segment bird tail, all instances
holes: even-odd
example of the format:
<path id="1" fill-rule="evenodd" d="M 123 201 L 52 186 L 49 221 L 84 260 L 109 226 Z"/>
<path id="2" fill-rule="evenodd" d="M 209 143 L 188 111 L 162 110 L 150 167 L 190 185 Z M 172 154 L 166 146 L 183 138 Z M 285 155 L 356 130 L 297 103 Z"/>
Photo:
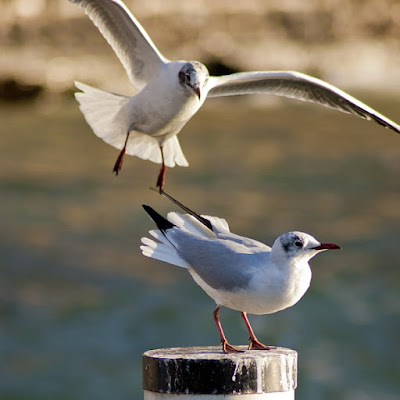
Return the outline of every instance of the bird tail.
<path id="1" fill-rule="evenodd" d="M 128 129 L 130 124 L 128 120 L 128 104 L 131 97 L 110 93 L 79 82 L 75 82 L 76 87 L 82 91 L 75 93 L 75 97 L 80 104 L 80 108 L 87 122 L 97 136 L 107 143 L 116 148 L 121 150 L 124 146 Z M 126 154 L 133 155 L 145 160 L 149 160 L 156 163 L 161 163 L 162 159 L 158 140 L 146 134 L 134 131 L 131 131 L 126 149 Z M 183 153 L 176 135 L 172 135 L 163 144 L 164 159 L 166 167 L 174 167 L 176 163 L 178 166 L 188 166 L 188 163 Z"/>
<path id="2" fill-rule="evenodd" d="M 75 99 L 79 102 L 81 110 L 86 120 L 96 135 L 107 143 L 119 149 L 122 149 L 127 135 L 127 122 L 126 118 L 121 118 L 122 111 L 127 105 L 129 101 L 129 97 L 115 94 L 98 89 L 79 82 L 75 82 L 76 87 L 83 92 L 75 92 Z"/>
<path id="3" fill-rule="evenodd" d="M 184 231 L 186 235 L 192 235 L 207 239 L 215 239 L 217 236 L 214 230 L 218 232 L 229 232 L 229 228 L 226 221 L 217 217 L 207 216 L 212 225 L 213 229 L 210 229 L 192 215 L 188 214 L 181 214 L 177 212 L 169 212 L 166 219 L 149 206 L 143 205 L 144 209 L 157 226 L 158 230 L 151 230 L 149 233 L 153 238 L 144 237 L 141 239 L 142 243 L 141 249 L 143 255 L 152 258 L 184 268 L 190 268 L 190 266 L 180 255 L 175 243 L 174 238 L 176 230 Z"/>
<path id="4" fill-rule="evenodd" d="M 152 230 L 149 232 L 156 240 L 146 237 L 141 238 L 142 245 L 140 248 L 143 255 L 152 258 L 168 263 L 184 268 L 189 268 L 190 266 L 180 257 L 176 248 L 168 238 L 168 230 L 173 229 L 178 229 L 176 226 L 156 212 L 155 210 L 148 206 L 143 205 L 143 207 L 150 217 L 155 223 L 160 230 Z"/>

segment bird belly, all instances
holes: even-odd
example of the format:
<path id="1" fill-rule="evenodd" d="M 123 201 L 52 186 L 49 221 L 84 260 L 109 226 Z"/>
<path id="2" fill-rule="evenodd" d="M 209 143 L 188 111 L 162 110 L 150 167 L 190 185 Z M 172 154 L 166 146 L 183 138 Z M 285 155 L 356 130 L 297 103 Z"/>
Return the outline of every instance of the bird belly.
<path id="1" fill-rule="evenodd" d="M 239 291 L 235 292 L 231 292 L 219 293 L 220 299 L 222 301 L 221 305 L 234 310 L 246 312 L 252 314 L 270 314 L 288 308 L 298 301 L 292 303 L 288 298 L 279 293 L 272 293 L 260 295 L 256 295 L 250 294 L 246 291 Z"/>
<path id="2" fill-rule="evenodd" d="M 271 314 L 285 309 L 292 306 L 298 302 L 307 290 L 309 286 L 311 278 L 311 274 L 303 274 L 301 279 L 297 282 L 293 280 L 289 283 L 283 280 L 281 282 L 275 281 L 274 284 L 267 284 L 261 280 L 256 280 L 257 284 L 252 284 L 247 288 L 230 291 L 212 288 L 192 269 L 188 269 L 197 284 L 215 301 L 217 305 L 226 307 L 234 310 L 246 312 L 252 314 Z"/>

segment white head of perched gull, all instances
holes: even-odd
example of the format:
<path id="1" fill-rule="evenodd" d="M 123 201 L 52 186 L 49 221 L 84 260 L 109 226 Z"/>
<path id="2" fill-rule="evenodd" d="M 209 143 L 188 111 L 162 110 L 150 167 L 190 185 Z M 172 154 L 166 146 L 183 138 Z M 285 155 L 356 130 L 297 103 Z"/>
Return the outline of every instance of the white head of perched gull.
<path id="1" fill-rule="evenodd" d="M 326 250 L 341 249 L 336 244 L 321 243 L 309 234 L 297 231 L 285 233 L 277 238 L 272 248 L 258 241 L 236 235 L 230 232 L 226 221 L 217 217 L 201 216 L 184 206 L 163 191 L 164 195 L 183 208 L 188 214 L 169 212 L 167 220 L 147 205 L 142 206 L 159 229 L 149 232 L 155 239 L 144 237 L 141 248 L 143 255 L 163 261 L 187 269 L 197 284 L 215 301 L 217 306 L 214 312 L 214 319 L 218 328 L 224 353 L 240 351 L 227 342 L 219 318 L 219 310 L 221 306 L 240 311 L 250 334 L 250 342 L 249 349 L 271 349 L 256 338 L 247 317 L 247 313 L 256 314 L 270 314 L 290 307 L 297 303 L 309 288 L 312 274 L 308 261 L 320 252 Z"/>
<path id="2" fill-rule="evenodd" d="M 121 0 L 68 0 L 82 8 L 111 46 L 124 67 L 131 82 L 139 93 L 132 97 L 110 93 L 76 82 L 77 88 L 81 90 L 76 96 L 86 120 L 96 135 L 121 151 L 114 166 L 116 175 L 120 171 L 125 153 L 162 165 L 157 181 L 157 186 L 162 191 L 165 179 L 166 167 L 181 166 L 188 166 L 188 162 L 182 152 L 177 135 L 194 114 L 198 111 L 207 97 L 214 97 L 258 93 L 271 94 L 316 103 L 369 120 L 373 120 L 382 125 L 400 133 L 400 126 L 355 98 L 335 87 L 321 80 L 298 72 L 286 71 L 273 71 L 243 72 L 219 77 L 211 76 L 204 65 L 196 61 L 170 61 L 161 54 L 144 29 Z"/>

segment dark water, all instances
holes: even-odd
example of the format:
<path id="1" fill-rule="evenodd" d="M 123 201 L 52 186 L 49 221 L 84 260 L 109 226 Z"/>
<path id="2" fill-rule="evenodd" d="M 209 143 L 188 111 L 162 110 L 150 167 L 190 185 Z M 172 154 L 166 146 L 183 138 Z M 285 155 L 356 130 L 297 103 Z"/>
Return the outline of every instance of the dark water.
<path id="1" fill-rule="evenodd" d="M 212 319 L 213 301 L 195 285 L 186 271 L 142 257 L 138 249 L 140 238 L 153 226 L 139 206 L 146 202 L 165 214 L 173 206 L 147 188 L 155 183 L 159 165 L 127 156 L 121 176 L 113 177 L 111 170 L 118 152 L 103 143 L 90 132 L 73 102 L 51 102 L 34 106 L 2 107 L 0 111 L 0 222 L 0 399 L 69 399 L 141 399 L 141 354 L 146 350 L 161 347 L 218 344 L 218 335 Z M 297 399 L 393 400 L 399 397 L 400 277 L 400 137 L 374 124 L 318 107 L 288 101 L 271 106 L 250 107 L 244 97 L 238 100 L 210 102 L 188 125 L 181 134 L 181 142 L 191 167 L 168 170 L 167 190 L 199 212 L 226 218 L 234 232 L 270 243 L 282 232 L 296 229 L 309 232 L 321 240 L 341 244 L 343 251 L 322 254 L 312 260 L 313 278 L 311 289 L 294 308 L 269 316 L 250 317 L 259 339 L 266 343 L 293 348 L 299 352 L 299 386 L 296 392 Z M 244 344 L 248 338 L 239 313 L 223 309 L 221 318 L 229 340 L 234 344 Z M 364 96 L 366 101 L 399 122 L 400 101 Z"/>

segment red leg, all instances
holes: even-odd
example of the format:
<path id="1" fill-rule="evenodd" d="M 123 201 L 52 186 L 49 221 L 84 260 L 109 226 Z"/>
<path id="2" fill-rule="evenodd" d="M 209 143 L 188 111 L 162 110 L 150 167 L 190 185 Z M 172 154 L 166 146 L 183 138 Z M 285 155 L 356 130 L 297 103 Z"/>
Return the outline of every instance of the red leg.
<path id="1" fill-rule="evenodd" d="M 249 346 L 249 350 L 255 349 L 260 350 L 268 350 L 276 348 L 275 346 L 267 346 L 263 344 L 259 341 L 258 340 L 255 335 L 249 321 L 247 317 L 247 313 L 243 312 L 242 311 L 242 316 L 245 322 L 247 328 L 250 335 L 249 342 L 250 342 Z"/>
<path id="2" fill-rule="evenodd" d="M 164 189 L 166 172 L 166 167 L 164 162 L 164 158 L 163 149 L 162 145 L 160 145 L 160 148 L 162 160 L 162 165 L 158 176 L 157 181 L 156 187 L 159 188 L 160 195 L 162 193 Z"/>
<path id="3" fill-rule="evenodd" d="M 220 343 L 222 347 L 224 353 L 229 353 L 242 352 L 244 351 L 240 350 L 229 344 L 224 334 L 219 318 L 219 314 L 220 306 L 219 306 L 213 311 L 214 320 L 217 326 L 220 336 L 221 340 Z"/>
<path id="4" fill-rule="evenodd" d="M 128 140 L 130 132 L 128 132 L 126 137 L 124 145 L 116 161 L 114 166 L 113 171 L 117 176 L 120 170 L 121 170 L 125 153 Z"/>

